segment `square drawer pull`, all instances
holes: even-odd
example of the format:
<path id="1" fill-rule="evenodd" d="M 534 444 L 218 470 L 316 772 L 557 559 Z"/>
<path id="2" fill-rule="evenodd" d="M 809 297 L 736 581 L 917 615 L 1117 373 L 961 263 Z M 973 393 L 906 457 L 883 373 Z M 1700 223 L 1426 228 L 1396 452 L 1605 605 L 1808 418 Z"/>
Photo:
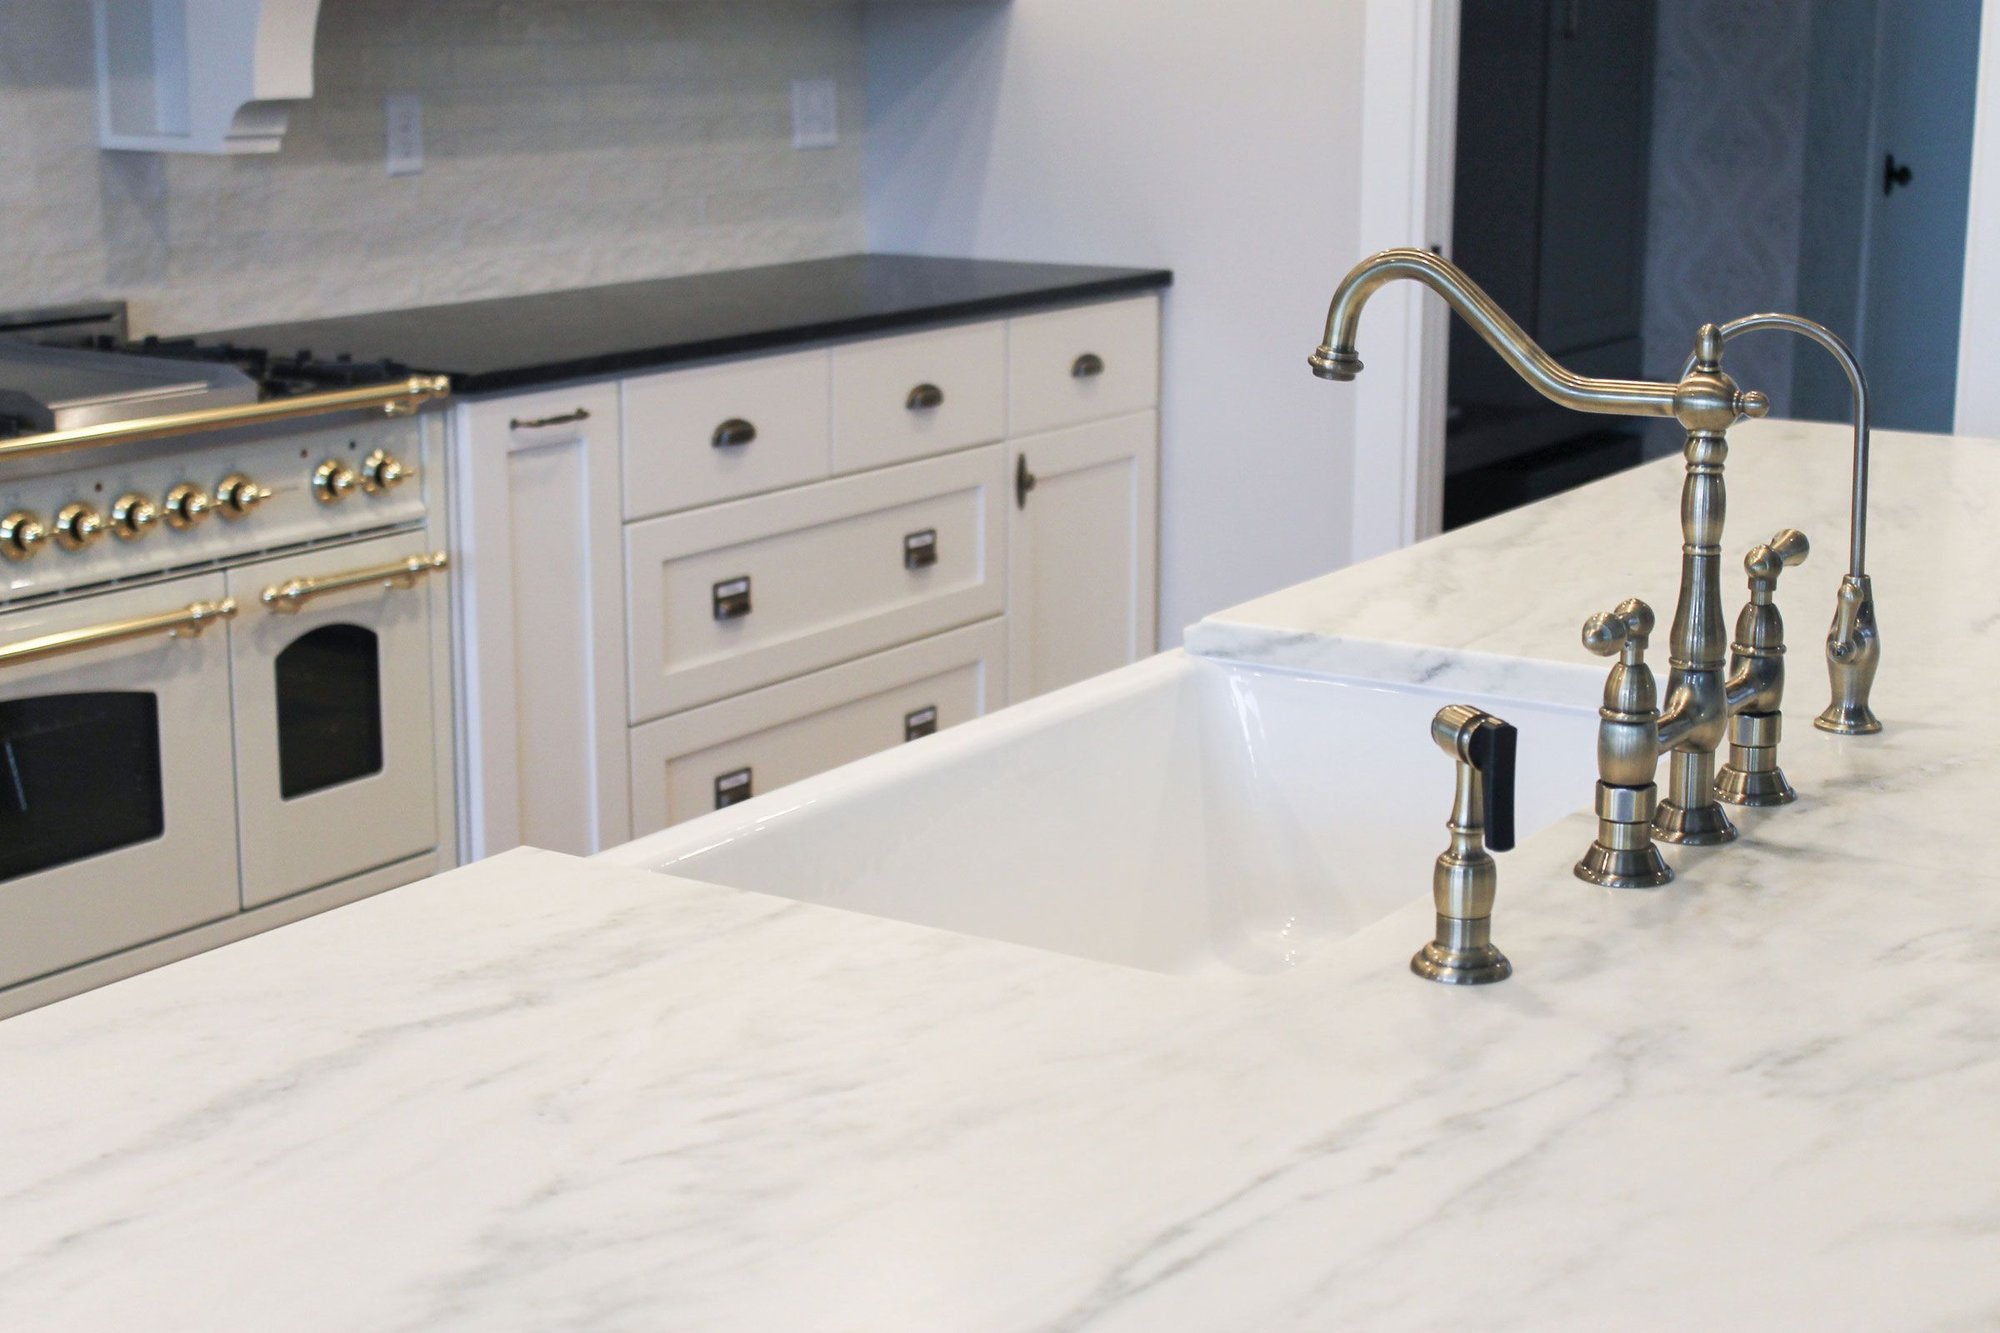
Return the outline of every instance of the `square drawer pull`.
<path id="1" fill-rule="evenodd" d="M 1078 356 L 1072 364 L 1071 373 L 1073 378 L 1084 379 L 1101 375 L 1105 369 L 1105 364 L 1102 358 L 1094 353 L 1087 352 Z"/>
<path id="2" fill-rule="evenodd" d="M 711 439 L 712 448 L 731 448 L 745 446 L 757 439 L 757 432 L 753 422 L 740 418 L 730 418 L 717 425 Z"/>
<path id="3" fill-rule="evenodd" d="M 714 783 L 714 794 L 715 808 L 719 810 L 750 799 L 754 793 L 753 770 L 748 766 L 716 776 Z"/>
<path id="4" fill-rule="evenodd" d="M 712 584 L 712 596 L 713 618 L 718 621 L 737 619 L 748 615 L 752 611 L 751 580 L 750 576 L 741 576 Z"/>
<path id="5" fill-rule="evenodd" d="M 938 546 L 936 529 L 932 528 L 908 534 L 903 539 L 903 562 L 906 570 L 915 570 L 934 566 L 938 559 Z"/>
<path id="6" fill-rule="evenodd" d="M 935 705 L 920 708 L 905 715 L 904 722 L 904 739 L 906 743 L 936 733 L 939 712 Z"/>
<path id="7" fill-rule="evenodd" d="M 937 385 L 930 383 L 921 383 L 911 389 L 906 399 L 906 408 L 912 411 L 917 411 L 937 408 L 944 403 L 944 393 Z"/>

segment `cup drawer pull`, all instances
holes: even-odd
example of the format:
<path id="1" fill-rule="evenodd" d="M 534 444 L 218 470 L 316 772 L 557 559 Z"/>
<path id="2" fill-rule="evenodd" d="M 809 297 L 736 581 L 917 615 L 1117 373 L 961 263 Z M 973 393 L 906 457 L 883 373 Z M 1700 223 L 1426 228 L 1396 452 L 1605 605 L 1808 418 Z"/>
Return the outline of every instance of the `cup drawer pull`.
<path id="1" fill-rule="evenodd" d="M 936 385 L 928 382 L 919 384 L 911 389 L 906 399 L 906 408 L 911 411 L 934 409 L 942 405 L 944 401 L 944 392 Z"/>
<path id="2" fill-rule="evenodd" d="M 727 621 L 747 616 L 752 610 L 752 582 L 750 576 L 740 576 L 712 584 L 712 598 L 713 618 L 718 621 Z"/>
<path id="3" fill-rule="evenodd" d="M 933 566 L 938 562 L 938 542 L 936 529 L 930 528 L 907 534 L 903 539 L 903 562 L 906 570 L 916 570 Z"/>
<path id="4" fill-rule="evenodd" d="M 712 436 L 711 443 L 714 448 L 733 448 L 747 445 L 756 439 L 757 432 L 753 422 L 740 418 L 730 418 L 717 426 Z"/>
<path id="5" fill-rule="evenodd" d="M 1071 369 L 1072 378 L 1087 379 L 1101 375 L 1105 369 L 1105 363 L 1099 355 L 1087 352 L 1078 356 L 1073 363 Z"/>

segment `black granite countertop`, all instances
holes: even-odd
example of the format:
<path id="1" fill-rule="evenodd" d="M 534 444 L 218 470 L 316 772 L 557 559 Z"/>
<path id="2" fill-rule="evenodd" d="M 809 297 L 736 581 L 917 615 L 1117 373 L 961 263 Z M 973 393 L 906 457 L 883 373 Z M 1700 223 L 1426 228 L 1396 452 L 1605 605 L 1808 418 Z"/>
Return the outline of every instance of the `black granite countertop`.
<path id="1" fill-rule="evenodd" d="M 449 375 L 458 393 L 512 391 L 571 379 L 622 374 L 713 357 L 773 350 L 827 339 L 872 334 L 946 321 L 1001 316 L 1039 307 L 1155 290 L 1171 283 L 1170 271 L 879 254 L 862 254 L 681 277 L 343 317 L 207 332 L 197 335 L 203 341 L 229 341 L 287 354 L 304 348 L 323 358 L 351 354 L 356 360 L 392 359 L 420 372 Z"/>

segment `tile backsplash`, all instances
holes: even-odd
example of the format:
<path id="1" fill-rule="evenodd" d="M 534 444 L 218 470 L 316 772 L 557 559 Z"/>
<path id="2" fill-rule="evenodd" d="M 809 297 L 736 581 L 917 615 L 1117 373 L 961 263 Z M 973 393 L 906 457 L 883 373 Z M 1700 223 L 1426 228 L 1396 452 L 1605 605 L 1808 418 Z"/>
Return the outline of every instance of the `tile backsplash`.
<path id="1" fill-rule="evenodd" d="M 0 1 L 0 176 L 10 182 L 10 225 L 0 229 L 0 307 L 125 296 L 140 331 L 175 332 L 629 280 L 863 249 L 863 47 L 859 4 L 801 0 L 323 0 L 316 57 L 316 97 L 296 106 L 280 153 L 230 158 L 100 151 L 97 147 L 89 6 L 80 0 Z M 796 151 L 791 144 L 791 82 L 828 77 L 837 84 L 840 143 L 831 149 Z M 423 99 L 425 171 L 391 179 L 385 168 L 384 97 L 407 91 Z"/>

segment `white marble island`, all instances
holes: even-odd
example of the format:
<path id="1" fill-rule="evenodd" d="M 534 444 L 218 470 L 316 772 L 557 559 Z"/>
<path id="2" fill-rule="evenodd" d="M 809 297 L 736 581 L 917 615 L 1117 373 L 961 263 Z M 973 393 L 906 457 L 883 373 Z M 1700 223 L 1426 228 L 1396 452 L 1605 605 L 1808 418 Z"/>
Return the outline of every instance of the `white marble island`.
<path id="1" fill-rule="evenodd" d="M 1878 434 L 1871 552 L 1884 638 L 1880 738 L 1844 741 L 1804 724 L 1825 699 L 1818 649 L 1845 554 L 1846 432 L 1761 422 L 1732 433 L 1730 552 L 1797 524 L 1818 546 L 1779 588 L 1794 643 L 1784 761 L 1802 800 L 1742 815 L 1736 846 L 1670 854 L 1681 878 L 1653 894 L 1593 890 L 1568 873 L 1593 828 L 1581 812 L 1503 857 L 1495 935 L 1518 969 L 1507 984 L 1467 992 L 1418 982 L 1405 965 L 1430 928 L 1428 884 L 1412 884 L 1408 908 L 1278 975 L 1161 975 L 542 853 L 520 852 L 0 1023 L 0 1328 L 1203 1330 L 1369 1328 L 1985 1328 L 2000 1323 L 2000 974 L 2000 884 L 1984 836 L 2000 786 L 2000 716 L 1977 695 L 2000 639 L 1991 581 L 2000 445 Z M 1604 665 L 1575 646 L 1581 619 L 1635 593 L 1670 614 L 1678 558 L 1677 465 L 1659 464 L 1217 617 L 1190 636 L 1205 651 L 1529 697 L 1593 699 Z"/>

